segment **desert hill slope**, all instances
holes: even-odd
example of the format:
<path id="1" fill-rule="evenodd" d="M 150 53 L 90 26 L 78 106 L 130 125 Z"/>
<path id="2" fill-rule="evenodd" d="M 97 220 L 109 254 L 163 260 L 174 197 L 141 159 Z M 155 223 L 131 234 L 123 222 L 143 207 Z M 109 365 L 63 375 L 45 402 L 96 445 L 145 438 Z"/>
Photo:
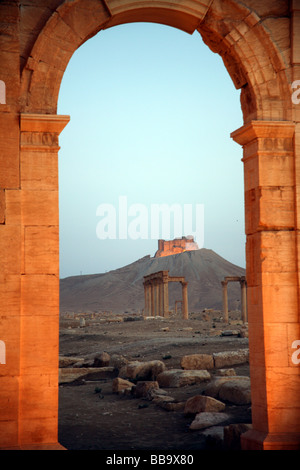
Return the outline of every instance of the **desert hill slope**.
<path id="1" fill-rule="evenodd" d="M 190 312 L 198 312 L 206 308 L 222 309 L 222 290 L 221 281 L 226 276 L 245 276 L 245 270 L 229 262 L 211 250 L 205 248 L 194 251 L 189 251 L 175 255 L 159 258 L 144 257 L 124 267 L 102 274 L 87 275 L 68 277 L 60 280 L 60 312 L 96 312 L 109 310 L 116 313 L 133 312 L 141 312 L 144 307 L 144 298 L 143 277 L 151 273 L 168 269 L 170 276 L 184 276 L 188 282 L 188 299 Z M 229 309 L 240 308 L 240 283 L 228 283 L 228 297 Z M 174 309 L 175 300 L 181 300 L 181 285 L 177 283 L 169 283 L 169 290 L 170 310 Z"/>

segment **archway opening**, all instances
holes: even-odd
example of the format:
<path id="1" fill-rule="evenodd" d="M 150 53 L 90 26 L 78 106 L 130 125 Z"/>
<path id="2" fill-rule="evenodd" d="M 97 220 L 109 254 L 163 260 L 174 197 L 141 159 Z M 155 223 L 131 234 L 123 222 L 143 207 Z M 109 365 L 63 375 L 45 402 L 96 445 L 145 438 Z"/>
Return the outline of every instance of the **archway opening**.
<path id="1" fill-rule="evenodd" d="M 242 114 L 239 93 L 235 89 L 220 57 L 209 50 L 196 31 L 192 36 L 171 27 L 156 24 L 137 23 L 109 28 L 85 43 L 76 51 L 67 68 L 62 82 L 58 105 L 58 114 L 71 114 L 71 121 L 60 137 L 60 256 L 61 277 L 102 272 L 120 267 L 148 254 L 154 255 L 157 249 L 157 239 L 151 237 L 151 204 L 192 204 L 194 210 L 197 203 L 204 205 L 204 246 L 215 251 L 236 265 L 245 266 L 244 204 L 243 173 L 240 148 L 230 138 L 230 133 L 242 124 Z M 98 239 L 96 230 L 100 217 L 95 214 L 100 203 L 112 203 L 118 212 L 120 205 L 119 196 L 127 196 L 127 210 L 137 202 L 148 208 L 148 231 L 140 231 L 140 238 L 132 239 L 129 232 L 120 234 L 117 220 L 116 239 Z M 171 225 L 170 237 L 188 235 Z M 128 214 L 127 227 L 134 217 Z M 195 232 L 195 217 L 191 227 Z"/>
<path id="2" fill-rule="evenodd" d="M 150 218 L 152 204 L 178 204 L 183 208 L 184 204 L 203 205 L 204 211 L 204 247 L 215 252 L 235 265 L 245 267 L 245 254 L 243 173 L 240 148 L 230 139 L 230 132 L 242 124 L 242 115 L 238 93 L 235 89 L 220 57 L 214 54 L 203 44 L 198 32 L 191 36 L 170 27 L 155 24 L 138 23 L 119 26 L 101 32 L 78 49 L 67 68 L 62 82 L 58 106 L 58 114 L 71 114 L 71 121 L 60 138 L 60 248 L 61 278 L 104 273 L 126 266 L 149 254 L 153 257 L 157 249 L 157 238 L 151 238 L 151 219 L 147 218 L 147 236 L 142 239 L 131 237 L 128 231 L 123 239 L 119 239 L 119 225 L 120 197 L 126 198 L 127 210 L 135 204 L 145 207 Z M 112 239 L 100 239 L 97 235 L 97 209 L 100 204 L 108 204 L 116 208 L 116 237 Z M 177 232 L 172 225 L 170 237 L 187 236 L 191 233 Z M 180 293 L 175 287 L 171 303 L 173 307 Z M 99 310 L 99 304 L 86 307 L 91 312 Z M 219 286 L 220 305 L 222 301 L 221 285 Z M 129 226 L 133 214 L 126 218 Z M 124 311 L 130 310 L 130 305 L 124 305 Z"/>

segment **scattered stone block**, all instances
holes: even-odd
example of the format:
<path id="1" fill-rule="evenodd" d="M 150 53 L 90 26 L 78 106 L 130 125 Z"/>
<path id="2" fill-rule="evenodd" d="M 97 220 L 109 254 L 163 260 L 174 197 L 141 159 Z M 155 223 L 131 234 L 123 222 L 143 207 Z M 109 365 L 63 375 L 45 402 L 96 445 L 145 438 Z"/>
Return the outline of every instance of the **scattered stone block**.
<path id="1" fill-rule="evenodd" d="M 160 387 L 172 388 L 176 388 L 194 384 L 209 380 L 211 379 L 210 373 L 206 370 L 191 370 L 173 369 L 171 370 L 167 370 L 161 373 L 156 377 Z"/>
<path id="2" fill-rule="evenodd" d="M 187 355 L 181 358 L 181 367 L 186 370 L 202 370 L 213 369 L 214 367 L 214 362 L 213 355 L 205 354 L 195 354 L 191 355 Z"/>
<path id="3" fill-rule="evenodd" d="M 216 412 L 204 412 L 196 415 L 195 418 L 191 424 L 190 427 L 191 430 L 199 430 L 203 429 L 220 424 L 220 423 L 225 422 L 230 418 L 228 414 Z"/>
<path id="4" fill-rule="evenodd" d="M 151 392 L 154 388 L 154 390 L 159 388 L 158 382 L 156 381 L 139 381 L 133 388 L 133 395 L 136 397 L 140 397 L 147 398 L 150 391 Z"/>
<path id="5" fill-rule="evenodd" d="M 112 385 L 112 389 L 113 393 L 122 393 L 124 390 L 129 389 L 131 390 L 134 384 L 127 380 L 117 377 L 113 379 Z"/>
<path id="6" fill-rule="evenodd" d="M 173 401 L 166 402 L 168 401 L 162 401 L 160 404 L 160 406 L 164 409 L 168 411 L 181 411 L 184 409 L 185 403 L 186 402 L 179 402 Z"/>
<path id="7" fill-rule="evenodd" d="M 251 398 L 250 379 L 247 377 L 245 377 L 245 380 L 237 380 L 233 379 L 230 381 L 222 385 L 219 391 L 219 399 L 238 405 L 243 405 L 251 403 Z"/>
<path id="8" fill-rule="evenodd" d="M 208 385 L 204 391 L 205 395 L 228 402 L 239 405 L 243 404 L 247 404 L 251 403 L 251 395 L 250 378 L 245 376 L 234 376 L 232 377 L 229 376 L 225 377 L 220 377 L 215 379 Z"/>
<path id="9" fill-rule="evenodd" d="M 94 367 L 105 367 L 109 366 L 110 360 L 110 356 L 107 352 L 103 352 L 99 354 L 94 358 Z"/>
<path id="10" fill-rule="evenodd" d="M 196 396 L 189 398 L 186 402 L 184 410 L 184 415 L 195 415 L 201 412 L 219 412 L 225 410 L 225 404 L 222 402 L 211 397 L 202 395 L 196 395 Z"/>
<path id="11" fill-rule="evenodd" d="M 60 356 L 59 359 L 59 368 L 63 368 L 70 367 L 77 363 L 83 363 L 84 361 L 84 359 L 79 357 L 70 357 Z"/>
<path id="12" fill-rule="evenodd" d="M 249 349 L 239 349 L 241 350 L 233 351 L 227 351 L 213 354 L 215 368 L 222 368 L 234 365 L 241 364 L 249 362 Z"/>
<path id="13" fill-rule="evenodd" d="M 236 372 L 233 368 L 230 368 L 226 369 L 219 369 L 217 372 L 218 375 L 221 376 L 236 376 Z"/>
<path id="14" fill-rule="evenodd" d="M 162 361 L 156 360 L 146 362 L 142 362 L 136 361 L 130 362 L 120 369 L 119 376 L 125 378 L 142 381 L 149 380 L 155 380 L 159 374 L 165 370 L 166 366 Z"/>
<path id="15" fill-rule="evenodd" d="M 91 381 L 104 379 L 109 378 L 114 378 L 116 373 L 114 368 L 110 367 L 94 368 L 96 367 L 88 368 L 75 368 L 63 368 L 59 369 L 59 384 L 70 383 L 80 379 L 80 380 Z"/>

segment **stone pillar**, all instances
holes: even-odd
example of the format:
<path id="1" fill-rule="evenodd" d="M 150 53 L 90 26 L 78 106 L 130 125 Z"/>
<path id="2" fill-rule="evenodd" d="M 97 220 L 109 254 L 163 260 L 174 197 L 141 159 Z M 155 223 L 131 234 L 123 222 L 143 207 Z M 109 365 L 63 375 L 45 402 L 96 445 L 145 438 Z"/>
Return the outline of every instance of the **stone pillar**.
<path id="1" fill-rule="evenodd" d="M 145 304 L 144 315 L 146 316 L 150 316 L 151 312 L 151 307 L 150 309 L 151 304 L 150 287 L 148 282 L 144 282 L 144 292 Z"/>
<path id="2" fill-rule="evenodd" d="M 158 316 L 159 314 L 159 285 L 157 280 L 156 279 L 154 283 L 155 297 L 155 315 L 153 316 Z"/>
<path id="3" fill-rule="evenodd" d="M 19 186 L 5 190 L 5 222 L 0 226 L 1 232 L 1 281 L 0 296 L 5 307 L 2 316 L 0 339 L 6 342 L 6 364 L 0 367 L 0 406 L 1 410 L 0 423 L 1 447 L 32 448 L 36 445 L 46 444 L 55 447 L 58 439 L 58 363 L 59 341 L 59 261 L 58 198 L 58 136 L 69 121 L 69 117 L 53 115 L 28 115 L 20 115 L 20 155 L 19 159 L 20 175 Z"/>
<path id="4" fill-rule="evenodd" d="M 159 286 L 159 315 L 164 317 L 164 290 L 163 283 L 164 282 L 160 281 Z"/>
<path id="5" fill-rule="evenodd" d="M 155 287 L 153 281 L 152 281 L 150 285 L 151 293 L 151 316 L 155 316 Z"/>
<path id="6" fill-rule="evenodd" d="M 245 324 L 247 321 L 247 287 L 246 280 L 242 280 L 240 281 L 241 289 L 241 319 Z"/>
<path id="7" fill-rule="evenodd" d="M 300 338 L 297 259 L 295 220 L 295 174 L 294 133 L 295 127 L 293 122 L 252 121 L 232 134 L 232 138 L 244 147 L 245 211 L 245 219 L 247 240 L 246 247 L 247 294 L 252 405 L 252 421 L 253 429 L 242 436 L 242 449 L 300 449 L 300 380 L 299 365 L 292 362 L 292 343 Z"/>
<path id="8" fill-rule="evenodd" d="M 188 282 L 182 282 L 182 311 L 183 319 L 188 319 L 188 294 L 187 290 Z"/>
<path id="9" fill-rule="evenodd" d="M 163 276 L 163 315 L 164 317 L 168 317 L 169 315 L 169 299 L 168 280 L 168 276 L 166 275 L 167 276 Z"/>
<path id="10" fill-rule="evenodd" d="M 223 321 L 227 324 L 229 320 L 228 315 L 228 299 L 227 284 L 229 284 L 225 281 L 222 281 L 221 284 L 222 284 L 223 292 Z"/>

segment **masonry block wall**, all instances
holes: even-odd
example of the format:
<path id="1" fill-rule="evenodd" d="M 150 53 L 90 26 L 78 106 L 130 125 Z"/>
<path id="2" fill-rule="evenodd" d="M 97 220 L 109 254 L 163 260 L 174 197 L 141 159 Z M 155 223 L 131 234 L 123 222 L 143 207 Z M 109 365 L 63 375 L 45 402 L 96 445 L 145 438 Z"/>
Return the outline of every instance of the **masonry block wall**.
<path id="1" fill-rule="evenodd" d="M 0 332 L 1 345 L 5 350 L 5 360 L 0 360 L 0 448 L 35 448 L 46 445 L 57 446 L 58 400 L 58 297 L 59 249 L 57 160 L 59 149 L 59 135 L 70 118 L 57 115 L 57 102 L 61 80 L 71 57 L 78 47 L 102 29 L 136 21 L 151 21 L 179 28 L 185 32 L 198 34 L 212 51 L 220 55 L 236 89 L 240 91 L 243 120 L 240 130 L 233 130 L 232 137 L 243 149 L 245 192 L 245 216 L 249 337 L 253 430 L 243 437 L 243 448 L 300 448 L 300 366 L 292 361 L 292 344 L 300 339 L 299 312 L 300 252 L 300 106 L 294 86 L 300 78 L 300 0 L 200 0 L 158 0 L 141 2 L 137 0 L 3 0 L 0 4 Z"/>

